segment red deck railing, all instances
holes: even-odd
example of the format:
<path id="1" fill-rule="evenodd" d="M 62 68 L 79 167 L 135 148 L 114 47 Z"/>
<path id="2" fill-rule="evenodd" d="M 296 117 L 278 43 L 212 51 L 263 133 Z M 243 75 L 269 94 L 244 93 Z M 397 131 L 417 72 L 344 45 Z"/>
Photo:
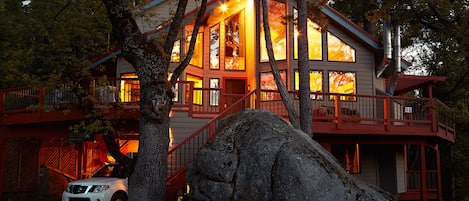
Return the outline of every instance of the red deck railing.
<path id="1" fill-rule="evenodd" d="M 454 127 L 453 116 L 451 109 L 436 99 L 385 96 L 355 95 L 324 93 L 311 93 L 312 121 L 320 125 L 324 123 L 334 124 L 337 128 L 343 125 L 353 124 L 368 126 L 372 128 L 378 128 L 387 131 L 406 126 L 413 126 L 424 129 L 431 133 L 437 133 L 443 137 L 452 138 L 455 132 Z M 78 99 L 71 88 L 63 87 L 49 91 L 43 88 L 25 87 L 5 90 L 0 90 L 0 111 L 2 119 L 9 115 L 21 113 L 46 112 L 54 109 L 58 105 L 73 105 L 78 103 Z M 214 117 L 224 112 L 236 100 L 240 99 L 243 94 L 226 94 L 222 88 L 195 88 L 192 82 L 178 82 L 174 90 L 176 96 L 173 100 L 173 111 L 187 111 L 189 115 L 196 116 Z M 87 89 L 98 108 L 107 108 L 111 106 L 118 108 L 134 108 L 139 106 L 140 91 L 138 79 L 109 79 L 92 81 Z M 288 119 L 288 114 L 281 100 L 278 92 L 273 90 L 262 90 L 258 89 L 241 99 L 249 103 L 241 106 L 271 111 Z M 298 112 L 299 104 L 297 91 L 293 91 L 289 93 L 294 103 L 294 107 Z"/>

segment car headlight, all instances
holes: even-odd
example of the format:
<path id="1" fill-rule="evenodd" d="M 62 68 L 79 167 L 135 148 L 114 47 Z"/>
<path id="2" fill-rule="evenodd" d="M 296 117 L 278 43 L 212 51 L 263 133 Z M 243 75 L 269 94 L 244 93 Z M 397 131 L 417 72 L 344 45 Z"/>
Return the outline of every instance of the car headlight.
<path id="1" fill-rule="evenodd" d="M 97 193 L 105 191 L 110 188 L 109 187 L 108 185 L 93 185 L 89 191 L 90 192 Z"/>
<path id="2" fill-rule="evenodd" d="M 65 190 L 66 192 L 71 193 L 72 191 L 72 185 L 68 185 L 66 189 Z"/>

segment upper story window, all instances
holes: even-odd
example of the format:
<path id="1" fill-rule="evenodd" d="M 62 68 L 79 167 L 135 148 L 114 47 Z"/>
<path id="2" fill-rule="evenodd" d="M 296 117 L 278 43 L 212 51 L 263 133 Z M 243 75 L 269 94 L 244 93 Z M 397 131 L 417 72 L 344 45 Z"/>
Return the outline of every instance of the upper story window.
<path id="1" fill-rule="evenodd" d="M 319 70 L 311 70 L 310 73 L 310 90 L 311 92 L 322 93 L 323 91 L 323 71 Z M 295 70 L 295 90 L 299 90 L 299 74 L 298 70 Z M 322 95 L 311 94 L 311 99 L 322 99 Z"/>
<path id="2" fill-rule="evenodd" d="M 356 74 L 357 73 L 353 72 L 329 71 L 329 93 L 346 94 L 355 95 L 356 93 Z M 356 101 L 356 97 L 354 96 L 340 96 L 340 100 Z M 331 96 L 331 99 L 333 99 L 333 96 Z"/>
<path id="3" fill-rule="evenodd" d="M 317 24 L 312 21 L 308 18 L 307 22 L 308 30 L 307 29 L 308 36 L 308 49 L 309 59 L 312 60 L 322 60 L 322 38 L 321 27 Z M 297 23 L 294 23 L 294 59 L 298 59 L 298 37 L 299 35 Z M 298 17 L 297 11 L 298 10 L 294 9 L 294 18 L 297 19 Z"/>
<path id="4" fill-rule="evenodd" d="M 285 60 L 287 55 L 286 35 L 287 31 L 286 23 L 284 22 L 285 12 L 286 9 L 285 4 L 274 0 L 267 0 L 268 8 L 268 14 L 270 31 L 273 49 L 274 54 L 276 60 Z M 265 42 L 264 26 L 263 25 L 262 14 L 261 14 L 260 37 L 260 62 L 265 62 L 269 61 Z"/>
<path id="5" fill-rule="evenodd" d="M 194 47 L 194 51 L 191 59 L 190 62 L 191 65 L 196 66 L 202 68 L 203 64 L 203 33 L 198 33 L 196 43 Z M 186 56 L 188 51 L 191 38 L 191 36 L 194 25 L 193 24 L 191 25 L 186 25 L 185 28 L 186 42 L 185 46 L 185 50 Z"/>
<path id="6" fill-rule="evenodd" d="M 220 51 L 220 25 L 218 24 L 216 25 L 215 25 L 210 28 L 210 69 L 219 69 L 220 67 L 220 59 L 219 55 Z"/>
<path id="7" fill-rule="evenodd" d="M 199 88 L 202 88 L 202 78 L 200 77 L 188 74 L 187 75 L 186 80 L 189 81 L 193 82 L 193 104 L 202 105 L 202 90 Z M 187 101 L 188 100 L 189 100 L 190 95 L 189 93 L 191 92 L 187 87 L 185 91 L 186 93 L 185 97 Z M 188 87 L 187 84 L 186 86 Z"/>
<path id="8" fill-rule="evenodd" d="M 327 42 L 328 60 L 331 61 L 351 62 L 355 62 L 355 49 L 353 48 L 331 33 L 327 31 Z"/>
<path id="9" fill-rule="evenodd" d="M 244 12 L 240 12 L 230 17 L 225 20 L 225 70 L 245 70 L 245 48 L 244 41 L 245 43 L 244 34 Z"/>
<path id="10" fill-rule="evenodd" d="M 181 49 L 180 45 L 180 40 L 176 40 L 173 46 L 173 47 L 170 60 L 172 62 L 180 62 L 180 55 Z"/>
<path id="11" fill-rule="evenodd" d="M 261 72 L 260 75 L 260 88 L 264 90 L 276 90 L 278 89 L 272 72 Z M 261 95 L 261 99 L 262 101 L 273 100 L 281 100 L 281 96 L 280 96 L 279 92 L 262 92 Z M 280 73 L 283 83 L 287 84 L 286 75 L 286 71 L 281 69 Z"/>
<path id="12" fill-rule="evenodd" d="M 122 102 L 132 102 L 139 101 L 140 99 L 140 86 L 137 74 L 135 73 L 126 73 L 121 75 L 120 90 L 119 97 Z"/>

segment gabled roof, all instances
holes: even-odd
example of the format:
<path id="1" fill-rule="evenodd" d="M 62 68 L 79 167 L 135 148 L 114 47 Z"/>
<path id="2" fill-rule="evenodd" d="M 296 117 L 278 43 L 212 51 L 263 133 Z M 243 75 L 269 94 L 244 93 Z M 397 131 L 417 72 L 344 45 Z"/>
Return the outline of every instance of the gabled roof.
<path id="1" fill-rule="evenodd" d="M 360 27 L 331 7 L 325 4 L 321 9 L 322 12 L 331 19 L 330 23 L 331 22 L 350 34 L 354 38 L 358 40 L 366 46 L 375 50 L 376 51 L 382 51 L 382 46 L 380 42 L 374 37 L 365 31 Z M 94 63 L 88 67 L 88 69 L 92 68 L 102 63 L 107 60 L 112 58 L 122 53 L 118 47 L 114 51 L 106 53 L 98 57 Z M 143 12 L 168 0 L 153 0 L 143 6 L 138 7 L 134 10 L 134 14 L 142 13 Z M 207 8 L 206 13 L 212 12 L 216 6 L 221 3 L 217 0 L 209 0 L 207 4 Z M 151 37 L 158 33 L 162 29 L 162 25 L 159 29 L 145 33 L 149 37 Z M 186 17 L 191 16 L 195 11 L 187 13 Z M 186 24 L 189 20 L 185 20 Z M 167 27 L 163 25 L 163 29 Z"/>
<path id="2" fill-rule="evenodd" d="M 382 49 L 382 45 L 381 44 L 375 37 L 370 34 L 366 32 L 360 27 L 356 24 L 331 7 L 327 5 L 326 5 L 321 8 L 321 10 L 324 14 L 330 18 L 332 23 L 338 26 L 347 32 L 352 36 L 357 39 L 363 43 L 367 46 L 377 50 L 381 50 Z"/>

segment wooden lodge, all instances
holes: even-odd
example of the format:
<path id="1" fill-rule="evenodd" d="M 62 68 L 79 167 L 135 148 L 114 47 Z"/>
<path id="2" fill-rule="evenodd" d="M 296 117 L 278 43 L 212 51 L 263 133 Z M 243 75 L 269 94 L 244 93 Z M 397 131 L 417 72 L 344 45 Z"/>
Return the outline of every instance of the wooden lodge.
<path id="1" fill-rule="evenodd" d="M 324 6 L 321 10 L 330 21 L 325 31 L 312 18 L 308 23 L 310 67 L 313 138 L 334 155 L 347 171 L 365 182 L 392 193 L 401 200 L 443 200 L 439 145 L 456 141 L 451 109 L 432 96 L 432 84 L 445 81 L 445 77 L 407 75 L 403 73 L 411 64 L 399 58 L 387 58 L 384 52 L 386 46 L 329 6 Z M 185 184 L 185 169 L 196 153 L 215 133 L 218 120 L 245 109 L 269 110 L 289 120 L 276 87 L 266 55 L 259 1 L 247 0 L 227 1 L 209 1 L 205 22 L 200 30 L 191 64 L 186 69 L 174 89 L 176 95 L 171 115 L 170 127 L 171 141 L 168 164 L 168 200 L 173 200 L 176 194 Z M 0 187 L 2 200 L 15 193 L 40 191 L 38 185 L 42 180 L 43 168 L 55 172 L 70 181 L 88 177 L 93 171 L 110 159 L 100 136 L 72 135 L 69 128 L 85 118 L 85 114 L 79 104 L 78 98 L 65 85 L 54 89 L 33 87 L 0 90 Z M 121 151 L 131 156 L 137 153 L 140 88 L 134 69 L 120 55 L 120 49 L 101 56 L 93 66 L 104 65 L 111 67 L 101 77 L 81 85 L 95 100 L 94 105 L 105 117 L 118 119 L 125 123 L 119 124 Z M 281 1 L 269 0 L 269 15 L 273 44 L 278 65 L 283 79 L 298 111 L 298 90 L 297 29 L 291 21 L 282 22 L 283 16 L 295 15 L 296 1 L 285 0 Z M 168 19 L 163 16 L 153 19 L 149 13 L 166 13 L 174 7 L 174 1 L 154 0 L 134 10 L 134 15 L 141 29 L 149 38 L 156 37 L 165 26 L 155 30 L 150 23 L 161 25 Z M 173 69 L 184 56 L 188 40 L 180 40 L 176 44 L 171 55 Z M 193 21 L 187 20 L 181 30 L 183 38 L 190 36 Z M 194 1 L 190 1 L 186 17 L 190 19 L 196 6 Z M 426 97 L 411 95 L 414 90 L 424 90 Z"/>

